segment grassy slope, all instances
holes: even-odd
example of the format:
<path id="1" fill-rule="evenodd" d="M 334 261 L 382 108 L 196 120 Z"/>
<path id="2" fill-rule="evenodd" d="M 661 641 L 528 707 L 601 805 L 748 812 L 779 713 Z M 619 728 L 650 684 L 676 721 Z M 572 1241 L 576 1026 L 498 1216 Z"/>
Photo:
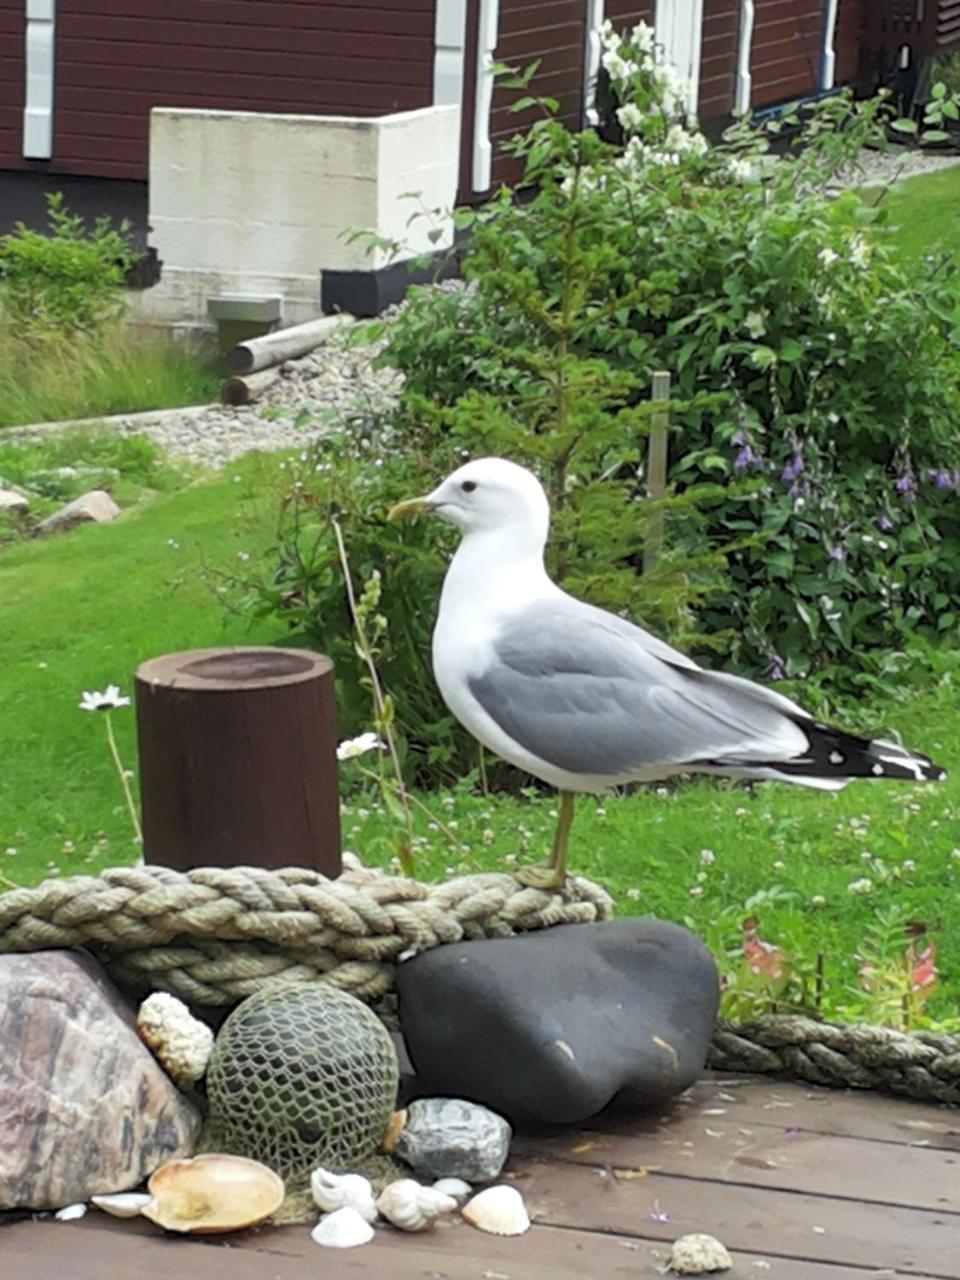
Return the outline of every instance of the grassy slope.
<path id="1" fill-rule="evenodd" d="M 198 484 L 125 511 L 114 525 L 84 527 L 61 537 L 22 544 L 0 553 L 0 761 L 0 872 L 21 882 L 35 882 L 54 867 L 67 871 L 126 859 L 134 852 L 119 785 L 107 752 L 102 719 L 76 709 L 82 691 L 117 683 L 129 694 L 134 670 L 141 660 L 167 651 L 225 643 L 266 642 L 276 638 L 276 630 L 228 618 L 201 575 L 203 564 L 226 565 L 271 517 L 271 503 L 251 499 L 247 483 L 235 483 L 230 476 Z M 131 768 L 135 764 L 133 711 L 126 708 L 113 716 L 122 757 Z M 108 839 L 93 863 L 84 863 L 98 837 Z"/>

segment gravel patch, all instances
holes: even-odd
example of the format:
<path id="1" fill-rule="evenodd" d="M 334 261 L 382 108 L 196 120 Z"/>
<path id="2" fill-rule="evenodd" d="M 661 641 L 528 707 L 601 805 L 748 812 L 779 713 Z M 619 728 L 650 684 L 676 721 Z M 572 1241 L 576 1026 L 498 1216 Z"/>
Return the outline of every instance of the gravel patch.
<path id="1" fill-rule="evenodd" d="M 895 146 L 885 151 L 863 150 L 856 164 L 840 175 L 836 186 L 838 190 L 854 187 L 876 187 L 885 186 L 902 179 L 953 167 L 960 163 L 960 155 L 939 153 Z"/>

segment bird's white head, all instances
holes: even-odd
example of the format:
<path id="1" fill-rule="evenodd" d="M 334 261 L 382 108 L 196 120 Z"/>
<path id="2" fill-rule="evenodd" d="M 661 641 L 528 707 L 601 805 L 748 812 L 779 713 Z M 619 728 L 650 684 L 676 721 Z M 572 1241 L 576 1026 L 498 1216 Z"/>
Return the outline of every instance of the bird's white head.
<path id="1" fill-rule="evenodd" d="M 459 468 L 426 496 L 398 504 L 390 513 L 390 518 L 400 518 L 431 512 L 457 526 L 465 535 L 479 532 L 510 532 L 533 550 L 541 550 L 546 540 L 549 523 L 549 504 L 542 486 L 533 473 L 513 462 L 499 458 L 485 458 L 470 462 Z"/>

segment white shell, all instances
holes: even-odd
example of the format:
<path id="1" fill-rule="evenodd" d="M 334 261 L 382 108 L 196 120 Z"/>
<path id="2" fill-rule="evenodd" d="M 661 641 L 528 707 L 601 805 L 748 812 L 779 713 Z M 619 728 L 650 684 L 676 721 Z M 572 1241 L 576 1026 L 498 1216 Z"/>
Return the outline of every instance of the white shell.
<path id="1" fill-rule="evenodd" d="M 440 1214 L 452 1212 L 458 1207 L 456 1199 L 432 1187 L 425 1187 L 411 1179 L 400 1179 L 388 1185 L 376 1200 L 376 1208 L 386 1219 L 401 1230 L 413 1232 L 428 1229 Z"/>
<path id="2" fill-rule="evenodd" d="M 472 1185 L 458 1178 L 446 1177 L 435 1181 L 432 1185 L 433 1190 L 438 1191 L 453 1198 L 459 1202 L 463 1202 L 472 1194 Z"/>
<path id="3" fill-rule="evenodd" d="M 489 1233 L 508 1236 L 524 1234 L 530 1227 L 530 1220 L 521 1195 L 514 1187 L 501 1184 L 486 1189 L 475 1196 L 462 1209 L 464 1219 L 479 1229 Z"/>
<path id="4" fill-rule="evenodd" d="M 354 1209 L 369 1223 L 375 1222 L 377 1216 L 372 1185 L 366 1177 L 358 1174 L 339 1175 L 320 1167 L 311 1174 L 311 1194 L 317 1206 L 326 1213 L 347 1207 Z"/>
<path id="5" fill-rule="evenodd" d="M 146 1205 L 150 1204 L 152 1197 L 145 1193 L 128 1192 L 108 1195 L 95 1195 L 91 1197 L 91 1202 L 98 1208 L 112 1216 L 120 1218 L 132 1218 L 138 1216 Z"/>
<path id="6" fill-rule="evenodd" d="M 58 1210 L 54 1215 L 57 1220 L 66 1222 L 83 1218 L 87 1211 L 86 1203 L 78 1202 L 64 1207 Z"/>
<path id="7" fill-rule="evenodd" d="M 347 1206 L 323 1216 L 311 1232 L 311 1237 L 315 1243 L 326 1247 L 349 1248 L 369 1243 L 375 1234 L 372 1226 L 354 1208 Z"/>
<path id="8" fill-rule="evenodd" d="M 693 1233 L 682 1236 L 674 1242 L 668 1265 L 676 1274 L 687 1275 L 695 1275 L 726 1270 L 732 1267 L 732 1260 L 727 1250 L 721 1242 L 712 1236 L 701 1233 Z"/>
<path id="9" fill-rule="evenodd" d="M 155 992 L 146 998 L 139 1007 L 137 1018 L 137 1031 L 174 1081 L 180 1085 L 191 1085 L 204 1076 L 212 1051 L 214 1039 L 212 1030 L 204 1023 L 193 1017 L 186 1005 L 175 997 L 165 992 Z"/>

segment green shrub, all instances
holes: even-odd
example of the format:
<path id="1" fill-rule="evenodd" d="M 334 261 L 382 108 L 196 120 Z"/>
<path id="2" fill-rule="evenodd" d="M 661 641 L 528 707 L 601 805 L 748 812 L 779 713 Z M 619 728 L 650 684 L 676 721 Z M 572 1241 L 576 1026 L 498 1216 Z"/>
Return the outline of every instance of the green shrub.
<path id="1" fill-rule="evenodd" d="M 98 218 L 90 231 L 80 216 L 67 211 L 60 191 L 47 196 L 48 236 L 35 231 L 19 221 L 14 232 L 0 239 L 0 301 L 5 326 L 22 337 L 46 337 L 78 331 L 94 334 L 122 313 L 124 304 L 122 289 L 124 276 L 137 257 L 130 243 L 128 223 L 124 222 L 116 229 L 106 217 Z"/>
<path id="2" fill-rule="evenodd" d="M 796 117 L 793 145 L 775 161 L 770 155 L 771 132 L 739 123 L 718 146 L 686 127 L 667 103 L 678 94 L 641 27 L 627 43 L 608 30 L 604 58 L 628 141 L 619 149 L 588 133 L 573 135 L 547 116 L 514 146 L 525 159 L 524 201 L 505 191 L 485 210 L 457 214 L 472 233 L 464 263 L 467 291 L 412 290 L 407 309 L 388 327 L 382 360 L 404 372 L 400 406 L 305 460 L 285 499 L 273 579 L 249 597 L 263 610 L 285 613 L 317 643 L 340 657 L 342 701 L 350 730 L 362 714 L 342 589 L 328 528 L 330 514 L 340 512 L 356 574 L 382 573 L 385 677 L 426 779 L 465 769 L 474 749 L 452 733 L 428 670 L 428 640 L 442 567 L 435 528 L 386 532 L 381 516 L 393 499 L 426 489 L 465 455 L 503 454 L 539 469 L 556 509 L 549 565 L 572 592 L 630 616 L 716 662 L 754 676 L 811 676 L 826 669 L 834 689 L 849 692 L 888 669 L 890 651 L 952 630 L 960 591 L 958 370 L 950 264 L 928 263 L 906 275 L 888 255 L 882 211 L 827 191 L 838 172 L 877 131 L 882 105 L 831 98 Z M 652 515 L 641 473 L 651 373 L 660 368 L 673 374 L 671 497 L 664 506 L 667 551 L 653 575 L 641 574 L 643 546 Z"/>

